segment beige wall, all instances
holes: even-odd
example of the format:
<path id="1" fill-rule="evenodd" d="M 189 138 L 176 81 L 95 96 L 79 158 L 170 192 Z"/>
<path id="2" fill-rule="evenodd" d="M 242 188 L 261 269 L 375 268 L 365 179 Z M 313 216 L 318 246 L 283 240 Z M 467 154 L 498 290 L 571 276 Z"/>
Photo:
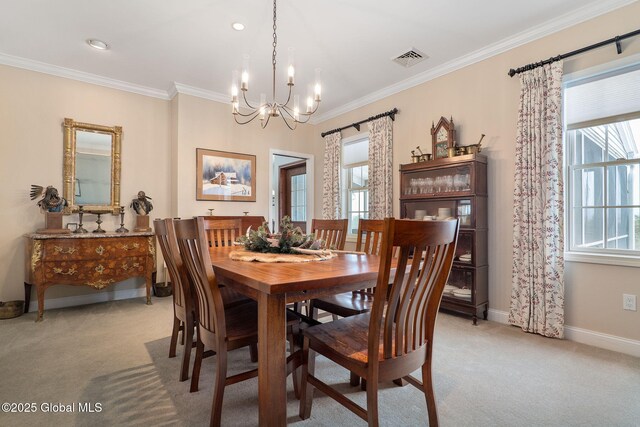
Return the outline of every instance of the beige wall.
<path id="1" fill-rule="evenodd" d="M 168 216 L 170 199 L 169 154 L 169 102 L 161 100 L 11 67 L 0 66 L 0 127 L 3 131 L 0 146 L 0 179 L 2 183 L 4 203 L 0 212 L 0 300 L 23 299 L 24 260 L 23 234 L 44 227 L 43 215 L 28 195 L 31 184 L 54 185 L 62 192 L 63 118 L 68 117 L 83 122 L 123 127 L 121 203 L 127 205 L 141 188 L 153 198 L 154 209 L 151 216 Z M 58 286 L 47 290 L 46 299 L 97 292 L 85 287 Z M 118 226 L 119 217 L 105 214 L 103 228 L 114 231 Z M 132 280 L 117 286 L 119 290 L 142 286 L 142 280 Z M 87 215 L 84 222 L 88 230 L 93 230 L 95 217 Z M 133 229 L 133 218 L 128 208 L 126 222 L 128 229 Z M 65 218 L 65 222 L 77 222 L 77 214 Z M 102 292 L 113 292 L 115 288 L 110 287 Z"/>
<path id="2" fill-rule="evenodd" d="M 272 119 L 265 129 L 261 129 L 258 121 L 242 126 L 237 125 L 232 119 L 229 105 L 187 95 L 180 94 L 176 97 L 179 105 L 177 115 L 177 138 L 171 150 L 176 153 L 172 160 L 172 181 L 176 183 L 175 191 L 172 195 L 175 202 L 174 216 L 185 217 L 208 214 L 208 208 L 215 208 L 214 215 L 241 215 L 245 211 L 249 211 L 249 215 L 262 215 L 268 217 L 270 202 L 269 177 L 269 149 L 275 149 L 315 155 L 322 152 L 322 143 L 315 140 L 314 126 L 301 126 L 292 132 L 283 124 L 281 119 Z M 256 202 L 204 201 L 196 201 L 196 148 L 202 148 L 256 155 Z"/>
<path id="3" fill-rule="evenodd" d="M 320 132 L 345 125 L 396 107 L 400 110 L 394 123 L 394 171 L 398 170 L 399 165 L 410 161 L 410 151 L 419 145 L 427 152 L 431 151 L 430 125 L 442 116 L 453 116 L 456 125 L 459 145 L 475 144 L 482 133 L 486 134 L 483 153 L 489 157 L 489 255 L 490 309 L 506 313 L 509 309 L 511 286 L 513 184 L 516 125 L 520 86 L 517 78 L 509 78 L 506 73 L 509 69 L 568 51 L 637 29 L 640 3 L 629 6 L 475 64 L 381 100 L 318 125 Z M 566 263 L 566 324 L 573 326 L 636 340 L 640 340 L 640 312 L 622 311 L 622 292 L 640 295 L 639 268 L 607 266 L 579 263 Z M 572 72 L 640 53 L 640 37 L 623 43 L 625 54 L 618 56 L 613 45 L 588 53 L 566 62 L 564 72 Z M 394 216 L 399 214 L 399 179 L 395 171 L 394 188 Z M 316 193 L 316 216 L 321 214 L 321 193 Z M 352 128 L 342 133 L 346 138 L 357 132 Z M 321 183 L 321 171 L 319 167 L 315 175 Z"/>
<path id="4" fill-rule="evenodd" d="M 486 134 L 484 154 L 489 155 L 490 217 L 490 308 L 502 313 L 509 309 L 511 265 L 513 162 L 519 83 L 505 74 L 509 68 L 545 58 L 636 29 L 640 3 L 635 4 L 454 72 L 315 126 L 306 125 L 292 133 L 277 121 L 262 131 L 257 124 L 238 126 L 229 119 L 229 105 L 184 95 L 165 101 L 0 65 L 0 125 L 3 130 L 0 176 L 5 189 L 5 203 L 0 212 L 0 300 L 22 299 L 23 265 L 23 234 L 43 226 L 43 216 L 28 198 L 29 184 L 62 186 L 62 119 L 67 116 L 83 122 L 123 126 L 122 203 L 126 204 L 140 188 L 153 197 L 154 209 L 152 217 L 204 215 L 211 206 L 217 214 L 239 214 L 247 209 L 252 214 L 267 214 L 269 206 L 269 148 L 315 154 L 315 216 L 321 216 L 321 195 L 323 145 L 319 133 L 396 107 L 400 109 L 394 125 L 394 170 L 409 160 L 410 152 L 417 144 L 430 152 L 429 126 L 442 115 L 454 117 L 458 132 L 458 142 L 463 145 L 476 143 L 481 133 Z M 621 293 L 640 294 L 637 268 L 566 263 L 566 318 L 569 325 L 640 341 L 640 312 L 622 312 Z M 253 203 L 195 201 L 195 151 L 197 147 L 257 154 L 257 201 Z M 619 57 L 612 45 L 566 62 L 565 71 L 572 72 L 640 52 L 640 38 L 623 42 L 626 51 Z M 87 288 L 53 287 L 47 293 L 47 299 L 96 292 Z M 399 214 L 397 178 L 394 182 L 394 214 Z M 104 226 L 108 229 L 117 229 L 117 218 L 107 216 Z M 118 289 L 141 286 L 140 281 L 117 285 Z M 132 228 L 132 217 L 129 213 L 126 226 Z M 347 137 L 356 132 L 351 128 L 342 135 Z"/>
<path id="5" fill-rule="evenodd" d="M 123 126 L 121 203 L 127 206 L 140 188 L 152 197 L 154 206 L 150 219 L 172 216 L 186 217 L 205 214 L 208 208 L 215 208 L 215 215 L 241 215 L 243 211 L 268 217 L 269 207 L 269 149 L 276 149 L 318 155 L 322 150 L 321 144 L 315 144 L 314 126 L 302 126 L 292 133 L 280 121 L 274 121 L 263 131 L 257 123 L 239 127 L 230 118 L 228 105 L 181 94 L 167 101 L 0 65 L 0 126 L 4 131 L 0 155 L 2 166 L 0 173 L 6 192 L 6 202 L 0 212 L 0 300 L 23 299 L 24 247 L 22 235 L 43 226 L 43 216 L 28 195 L 30 184 L 53 185 L 62 190 L 62 121 L 66 116 L 82 122 Z M 253 154 L 257 155 L 257 199 L 256 203 L 238 202 L 208 202 L 195 200 L 195 151 L 196 147 Z M 57 286 L 47 290 L 46 299 L 50 301 L 58 298 L 94 294 L 95 290 L 85 287 Z M 137 279 L 103 289 L 106 293 L 143 287 L 143 280 Z M 119 225 L 119 217 L 106 215 L 102 227 L 114 231 Z M 93 216 L 85 215 L 85 228 L 92 230 L 95 226 Z M 133 229 L 133 217 L 127 207 L 126 227 Z M 77 222 L 77 215 L 65 216 L 65 222 Z"/>

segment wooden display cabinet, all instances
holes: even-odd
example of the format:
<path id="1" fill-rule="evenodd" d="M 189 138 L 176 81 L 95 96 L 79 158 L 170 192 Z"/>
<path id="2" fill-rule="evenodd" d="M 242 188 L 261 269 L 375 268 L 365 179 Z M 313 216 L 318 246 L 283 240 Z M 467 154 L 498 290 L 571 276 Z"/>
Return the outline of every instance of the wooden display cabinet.
<path id="1" fill-rule="evenodd" d="M 400 218 L 418 219 L 422 220 L 456 218 L 460 219 L 460 229 L 455 257 L 449 280 L 442 298 L 441 308 L 471 315 L 476 325 L 478 312 L 482 308 L 483 319 L 487 319 L 488 302 L 487 191 L 487 157 L 480 154 L 472 154 L 423 162 L 400 165 Z"/>

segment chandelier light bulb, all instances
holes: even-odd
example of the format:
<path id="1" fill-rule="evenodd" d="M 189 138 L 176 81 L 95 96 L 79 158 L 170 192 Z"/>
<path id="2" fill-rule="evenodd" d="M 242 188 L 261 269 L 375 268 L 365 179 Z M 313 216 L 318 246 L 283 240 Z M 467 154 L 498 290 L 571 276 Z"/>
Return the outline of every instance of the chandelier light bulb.
<path id="1" fill-rule="evenodd" d="M 288 84 L 293 85 L 294 83 L 294 76 L 295 72 L 294 67 L 293 65 L 289 65 L 288 70 Z"/>
<path id="2" fill-rule="evenodd" d="M 241 84 L 241 90 L 245 91 L 248 90 L 248 84 L 249 76 L 247 71 L 243 71 L 242 73 Z"/>
<path id="3" fill-rule="evenodd" d="M 315 99 L 316 101 L 320 101 L 321 99 L 321 86 L 318 82 L 315 86 L 315 90 L 314 91 L 315 95 Z"/>

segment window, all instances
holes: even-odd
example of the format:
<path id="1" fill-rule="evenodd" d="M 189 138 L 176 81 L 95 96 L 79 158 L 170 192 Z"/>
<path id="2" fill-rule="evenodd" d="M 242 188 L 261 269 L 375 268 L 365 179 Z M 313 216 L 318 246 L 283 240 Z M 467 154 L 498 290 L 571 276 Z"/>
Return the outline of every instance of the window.
<path id="1" fill-rule="evenodd" d="M 305 174 L 295 175 L 291 177 L 291 195 L 290 193 L 291 201 L 291 220 L 295 222 L 302 222 L 306 221 L 306 172 Z"/>
<path id="2" fill-rule="evenodd" d="M 361 134 L 351 138 L 344 140 L 343 145 L 342 160 L 343 164 L 343 209 L 348 219 L 348 235 L 357 235 L 359 219 L 368 219 L 368 211 L 369 196 L 368 187 L 368 136 Z"/>
<path id="3" fill-rule="evenodd" d="M 567 248 L 569 252 L 620 256 L 640 256 L 640 67 L 636 66 L 566 85 L 565 90 L 565 162 L 567 166 L 567 191 L 565 197 L 567 220 Z"/>

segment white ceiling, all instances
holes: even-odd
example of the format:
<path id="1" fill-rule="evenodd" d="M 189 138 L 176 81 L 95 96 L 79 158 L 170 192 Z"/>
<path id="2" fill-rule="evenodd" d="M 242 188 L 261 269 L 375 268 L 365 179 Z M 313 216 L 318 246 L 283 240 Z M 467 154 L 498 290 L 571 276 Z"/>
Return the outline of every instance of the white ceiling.
<path id="1" fill-rule="evenodd" d="M 107 1 L 83 0 L 0 0 L 0 62 L 113 86 L 161 97 L 169 97 L 174 86 L 215 99 L 226 100 L 229 96 L 232 69 L 240 69 L 243 53 L 251 56 L 250 98 L 258 99 L 261 92 L 271 94 L 272 2 L 268 0 L 111 0 Z M 278 5 L 278 66 L 276 81 L 280 97 L 284 97 L 287 48 L 295 48 L 297 93 L 304 95 L 317 67 L 322 69 L 323 101 L 318 114 L 327 118 L 389 92 L 406 88 L 443 73 L 632 2 L 634 0 L 445 0 L 321 0 L 279 0 Z M 403 68 L 390 60 L 412 47 L 425 52 L 430 58 L 410 68 Z M 99 38 L 111 45 L 108 51 L 97 51 L 86 44 L 87 38 Z M 243 22 L 247 28 L 241 32 L 232 31 L 231 22 Z M 548 52 L 550 56 L 563 52 Z"/>

